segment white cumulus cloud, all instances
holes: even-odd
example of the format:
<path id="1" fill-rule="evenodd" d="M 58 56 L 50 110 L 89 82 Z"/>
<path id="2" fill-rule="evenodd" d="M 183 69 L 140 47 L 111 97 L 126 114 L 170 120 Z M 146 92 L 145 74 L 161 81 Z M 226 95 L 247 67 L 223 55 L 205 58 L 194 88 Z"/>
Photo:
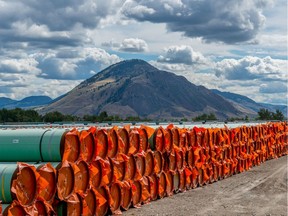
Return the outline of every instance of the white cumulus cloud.
<path id="1" fill-rule="evenodd" d="M 255 57 L 251 56 L 247 56 L 240 59 L 225 59 L 221 61 L 216 63 L 215 71 L 218 77 L 224 77 L 229 80 L 249 80 L 253 79 L 270 81 L 273 80 L 286 81 L 287 65 L 287 60 L 273 59 L 268 56 L 264 58 Z"/>
<path id="2" fill-rule="evenodd" d="M 144 40 L 137 38 L 126 38 L 128 39 L 124 39 L 121 44 L 119 49 L 120 51 L 131 52 L 144 52 L 148 50 L 148 46 L 146 42 Z"/>
<path id="3" fill-rule="evenodd" d="M 190 46 L 183 45 L 181 46 L 171 46 L 167 48 L 164 49 L 165 52 L 164 55 L 160 55 L 157 60 L 158 62 L 162 62 L 171 63 L 191 65 L 196 64 L 204 64 L 208 60 L 199 52 L 194 51 L 192 47 Z"/>
<path id="4" fill-rule="evenodd" d="M 91 71 L 99 71 L 121 60 L 117 55 L 107 53 L 105 50 L 97 48 L 85 48 L 81 49 L 75 49 L 74 51 L 68 50 L 63 50 L 60 52 L 45 53 L 40 55 L 36 55 L 35 57 L 39 63 L 38 69 L 41 69 L 41 73 L 40 77 L 48 79 L 78 80 L 89 79 L 91 75 Z"/>
<path id="5" fill-rule="evenodd" d="M 37 67 L 38 63 L 34 58 L 27 56 L 27 57 L 22 59 L 10 58 L 0 58 L 0 73 L 30 73 L 28 72 L 35 73 L 39 73 L 40 71 Z"/>

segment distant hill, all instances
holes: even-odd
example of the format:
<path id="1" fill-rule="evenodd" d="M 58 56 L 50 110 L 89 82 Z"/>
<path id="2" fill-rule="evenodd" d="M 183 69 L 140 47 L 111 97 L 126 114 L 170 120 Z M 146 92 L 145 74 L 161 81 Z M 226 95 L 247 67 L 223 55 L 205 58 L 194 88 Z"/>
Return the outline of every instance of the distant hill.
<path id="1" fill-rule="evenodd" d="M 272 112 L 274 112 L 278 109 L 279 110 L 287 117 L 287 105 L 275 105 L 262 103 L 258 103 L 251 99 L 247 97 L 242 95 L 229 92 L 222 92 L 218 90 L 212 89 L 211 91 L 221 96 L 233 104 L 233 106 L 242 112 L 248 115 L 248 116 L 252 116 L 257 115 L 258 111 L 261 109 L 267 109 Z"/>
<path id="2" fill-rule="evenodd" d="M 9 104 L 11 104 L 15 102 L 16 102 L 18 101 L 5 97 L 0 97 L 0 107 L 3 107 Z"/>
<path id="3" fill-rule="evenodd" d="M 204 112 L 209 113 L 211 112 L 216 114 L 218 118 L 225 118 L 233 116 L 242 116 L 243 113 L 236 109 L 232 104 L 222 97 L 206 88 L 202 86 L 196 86 L 182 76 L 178 76 L 172 73 L 160 70 L 152 66 L 145 61 L 144 60 L 129 60 L 120 62 L 109 67 L 83 82 L 59 99 L 45 107 L 39 112 L 43 113 L 57 111 L 67 114 L 82 116 L 86 114 L 92 115 L 93 114 L 97 115 L 105 110 L 110 115 L 117 115 L 121 117 L 134 116 L 144 117 L 156 119 L 171 119 L 187 117 L 187 118 L 194 117 Z"/>
<path id="4" fill-rule="evenodd" d="M 18 101 L 7 98 L 0 98 L 0 108 L 12 109 L 17 108 L 21 108 L 26 109 L 30 108 L 37 107 L 49 104 L 52 100 L 50 97 L 46 96 L 30 96 Z"/>

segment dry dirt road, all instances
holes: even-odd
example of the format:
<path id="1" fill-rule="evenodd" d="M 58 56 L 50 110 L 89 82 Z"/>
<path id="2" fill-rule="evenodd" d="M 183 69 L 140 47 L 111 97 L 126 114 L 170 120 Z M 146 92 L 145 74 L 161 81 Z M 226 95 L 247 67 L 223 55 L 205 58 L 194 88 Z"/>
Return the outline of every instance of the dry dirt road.
<path id="1" fill-rule="evenodd" d="M 154 201 L 149 204 L 145 205 L 138 209 L 132 208 L 122 214 L 125 216 L 129 216 L 170 215 L 177 216 L 183 215 L 187 216 L 194 215 L 213 215 L 217 216 L 224 215 L 230 216 L 235 215 L 288 215 L 287 209 L 288 203 L 287 198 L 287 163 L 288 155 L 280 158 L 267 161 L 259 166 L 254 167 L 248 171 L 241 173 L 215 183 L 207 185 L 201 188 L 193 189 L 183 193 L 175 194 L 170 197 L 166 197 L 160 200 Z"/>

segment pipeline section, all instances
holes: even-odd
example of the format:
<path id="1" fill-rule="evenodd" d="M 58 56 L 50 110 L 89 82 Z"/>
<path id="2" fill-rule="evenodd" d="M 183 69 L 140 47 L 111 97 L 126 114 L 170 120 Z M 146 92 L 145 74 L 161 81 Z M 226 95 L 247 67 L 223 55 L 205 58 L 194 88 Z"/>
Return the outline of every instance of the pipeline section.
<path id="1" fill-rule="evenodd" d="M 288 151 L 288 131 L 287 122 L 274 122 L 259 125 L 243 126 L 232 128 L 204 128 L 200 127 L 186 128 L 180 128 L 171 124 L 165 127 L 152 128 L 144 125 L 135 128 L 131 126 L 104 128 L 94 126 L 79 130 L 75 128 L 71 130 L 63 129 L 21 129 L 0 131 L 0 201 L 0 214 L 7 215 L 103 215 L 118 214 L 132 207 L 140 207 L 147 203 L 191 189 L 209 184 L 247 170 L 259 165 L 265 161 L 287 155 Z"/>

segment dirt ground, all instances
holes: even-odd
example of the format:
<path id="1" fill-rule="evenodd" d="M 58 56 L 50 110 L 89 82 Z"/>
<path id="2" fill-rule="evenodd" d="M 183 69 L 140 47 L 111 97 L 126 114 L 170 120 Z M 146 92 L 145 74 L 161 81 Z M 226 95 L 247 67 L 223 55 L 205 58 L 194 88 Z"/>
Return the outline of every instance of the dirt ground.
<path id="1" fill-rule="evenodd" d="M 254 167 L 248 171 L 235 175 L 228 178 L 206 186 L 194 189 L 155 201 L 143 206 L 140 209 L 132 208 L 122 214 L 125 216 L 171 215 L 175 216 L 186 215 L 225 215 L 229 216 L 236 215 L 288 215 L 287 208 L 288 204 L 287 183 L 287 162 L 288 157 L 285 156 L 280 158 L 267 161 L 259 166 Z"/>

